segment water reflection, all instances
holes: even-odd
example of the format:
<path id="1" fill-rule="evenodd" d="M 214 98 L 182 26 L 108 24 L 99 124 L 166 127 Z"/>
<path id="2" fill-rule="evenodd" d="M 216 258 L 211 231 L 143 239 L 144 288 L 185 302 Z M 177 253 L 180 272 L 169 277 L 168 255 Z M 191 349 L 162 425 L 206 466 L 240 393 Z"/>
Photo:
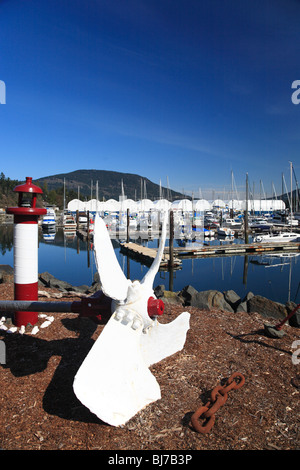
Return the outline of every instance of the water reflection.
<path id="1" fill-rule="evenodd" d="M 300 293 L 300 265 L 298 253 L 281 255 L 277 254 L 246 255 L 204 258 L 182 259 L 182 264 L 180 269 L 160 271 L 156 276 L 154 285 L 164 284 L 165 288 L 177 292 L 190 283 L 198 291 L 214 289 L 222 292 L 232 289 L 242 298 L 250 291 L 279 302 L 284 303 L 289 300 L 299 303 Z M 96 269 L 91 243 L 77 236 L 76 232 L 65 233 L 62 228 L 56 228 L 55 232 L 43 232 L 39 227 L 39 247 L 38 252 L 39 272 L 47 271 L 57 278 L 76 286 L 92 284 Z M 149 267 L 121 253 L 119 240 L 111 239 L 116 255 L 125 274 L 128 278 L 141 280 Z M 13 225 L 0 225 L 1 264 L 8 264 L 13 266 Z M 150 247 L 158 247 L 159 239 L 152 234 L 147 238 L 137 238 L 136 241 Z M 174 240 L 174 247 L 182 244 L 203 243 L 201 240 L 184 240 L 180 238 Z M 221 243 L 243 243 L 242 240 L 224 240 Z M 221 242 L 216 240 L 212 240 L 204 243 L 219 243 Z"/>

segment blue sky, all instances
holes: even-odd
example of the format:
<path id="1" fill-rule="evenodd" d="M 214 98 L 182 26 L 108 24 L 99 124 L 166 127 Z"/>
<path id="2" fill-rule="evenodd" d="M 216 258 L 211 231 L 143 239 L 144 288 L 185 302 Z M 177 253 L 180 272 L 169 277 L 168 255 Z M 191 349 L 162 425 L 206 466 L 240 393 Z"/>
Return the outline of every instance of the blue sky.
<path id="1" fill-rule="evenodd" d="M 222 196 L 231 186 L 231 171 L 234 176 L 235 187 L 244 192 L 246 172 L 249 176 L 249 182 L 258 192 L 261 180 L 265 194 L 270 195 L 274 184 L 277 194 L 281 193 L 282 173 L 290 189 L 290 160 L 294 166 L 296 176 L 300 179 L 300 106 L 292 103 L 292 82 L 300 78 L 299 62 L 300 52 L 300 2 L 295 0 L 20 0 L 0 0 L 0 78 L 6 85 L 6 103 L 0 105 L 0 134 L 1 170 L 8 178 L 24 180 L 27 175 L 35 178 L 81 169 L 104 169 L 138 174 L 177 190 L 208 198 Z"/>

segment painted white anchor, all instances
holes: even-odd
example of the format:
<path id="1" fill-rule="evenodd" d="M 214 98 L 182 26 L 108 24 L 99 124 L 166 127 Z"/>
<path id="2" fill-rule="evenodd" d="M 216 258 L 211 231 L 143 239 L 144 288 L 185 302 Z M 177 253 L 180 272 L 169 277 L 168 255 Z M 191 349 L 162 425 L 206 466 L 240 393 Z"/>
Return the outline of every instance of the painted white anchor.
<path id="1" fill-rule="evenodd" d="M 124 424 L 139 411 L 149 404 L 161 398 L 161 394 L 159 384 L 148 368 L 152 365 L 182 349 L 184 345 L 189 327 L 190 314 L 186 311 L 181 314 L 173 321 L 167 324 L 160 324 L 156 318 L 150 318 L 147 308 L 149 298 L 154 297 L 153 284 L 155 276 L 158 271 L 165 246 L 167 217 L 165 215 L 159 248 L 155 259 L 142 281 L 132 281 L 126 278 L 118 262 L 106 227 L 102 219 L 96 214 L 94 230 L 94 247 L 96 263 L 104 294 L 112 299 L 112 315 L 99 337 L 94 344 L 75 376 L 73 387 L 77 398 L 93 413 L 103 421 L 111 425 L 118 426 Z"/>

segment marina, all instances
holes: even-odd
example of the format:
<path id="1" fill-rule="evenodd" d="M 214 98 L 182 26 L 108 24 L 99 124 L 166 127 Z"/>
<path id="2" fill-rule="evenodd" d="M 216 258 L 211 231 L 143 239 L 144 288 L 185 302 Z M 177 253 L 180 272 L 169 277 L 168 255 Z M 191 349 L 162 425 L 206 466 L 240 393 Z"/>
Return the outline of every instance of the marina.
<path id="1" fill-rule="evenodd" d="M 300 272 L 299 243 L 274 244 L 253 244 L 251 235 L 249 244 L 245 244 L 243 238 L 204 237 L 198 234 L 193 238 L 173 238 L 173 267 L 169 266 L 170 239 L 167 238 L 163 262 L 155 279 L 155 285 L 164 285 L 167 290 L 179 291 L 189 284 L 199 291 L 214 289 L 220 291 L 235 290 L 241 298 L 250 291 L 258 295 L 283 303 L 289 300 L 296 301 L 300 299 L 300 290 L 299 286 Z M 38 235 L 39 245 L 38 251 L 39 265 L 39 273 L 48 272 L 57 278 L 76 286 L 91 285 L 97 272 L 93 252 L 93 235 L 87 236 L 87 231 L 82 228 L 71 231 L 67 231 L 57 225 L 54 232 L 46 232 L 40 226 Z M 120 234 L 111 233 L 111 238 L 117 258 L 125 274 L 134 279 L 141 279 L 151 263 L 157 251 L 159 232 L 139 232 L 131 231 L 128 243 L 125 230 Z M 14 265 L 13 254 L 13 224 L 0 224 L 0 264 Z M 139 251 L 135 254 L 133 248 Z"/>

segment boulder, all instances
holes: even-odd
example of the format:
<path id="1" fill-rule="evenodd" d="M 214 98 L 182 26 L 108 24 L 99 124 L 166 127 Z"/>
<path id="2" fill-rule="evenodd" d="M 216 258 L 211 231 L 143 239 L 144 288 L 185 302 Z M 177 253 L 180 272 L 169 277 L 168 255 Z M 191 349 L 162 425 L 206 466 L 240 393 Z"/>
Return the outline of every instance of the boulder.
<path id="1" fill-rule="evenodd" d="M 55 279 L 53 275 L 48 272 L 44 272 L 40 274 L 39 275 L 39 279 L 46 287 L 50 287 L 50 280 Z"/>
<path id="2" fill-rule="evenodd" d="M 47 272 L 46 272 L 39 274 L 39 280 L 47 287 L 53 288 L 57 289 L 61 291 L 69 291 L 74 290 L 73 286 L 70 283 L 56 279 L 54 276 Z"/>
<path id="3" fill-rule="evenodd" d="M 238 307 L 241 302 L 241 299 L 236 292 L 232 290 L 228 290 L 223 292 L 225 301 L 231 306 L 234 311 L 236 311 Z"/>
<path id="4" fill-rule="evenodd" d="M 254 295 L 251 291 L 249 292 L 248 292 L 242 301 L 243 302 L 248 302 L 252 297 L 253 299 Z"/>
<path id="5" fill-rule="evenodd" d="M 282 304 L 268 299 L 259 295 L 255 295 L 247 301 L 247 309 L 250 314 L 256 312 L 267 318 L 270 317 L 277 319 L 282 319 L 287 316 L 287 311 L 286 307 Z"/>
<path id="6" fill-rule="evenodd" d="M 226 301 L 223 294 L 216 290 L 208 290 L 204 291 L 198 292 L 192 296 L 191 300 L 189 305 L 200 309 L 204 309 L 209 310 L 213 308 L 217 308 L 223 310 L 233 312 L 233 310 L 229 304 Z"/>
<path id="7" fill-rule="evenodd" d="M 163 295 L 164 296 L 160 297 L 163 302 L 166 303 L 178 305 L 183 305 L 183 299 L 176 293 L 171 291 L 167 291 L 165 290 Z"/>
<path id="8" fill-rule="evenodd" d="M 189 306 L 187 305 L 191 305 L 191 303 L 193 296 L 195 296 L 198 292 L 193 286 L 189 285 L 188 285 L 184 287 L 179 294 L 184 300 L 184 305 Z"/>
<path id="9" fill-rule="evenodd" d="M 291 327 L 292 326 L 298 328 L 300 327 L 300 307 L 299 307 L 288 321 Z M 289 315 L 294 310 L 296 309 L 297 305 L 296 303 L 292 302 L 288 302 L 286 303 L 287 315 Z"/>
<path id="10" fill-rule="evenodd" d="M 213 298 L 212 306 L 215 308 L 226 311 L 233 312 L 234 312 L 234 310 L 231 306 L 226 300 L 222 292 L 217 292 Z"/>
<path id="11" fill-rule="evenodd" d="M 14 272 L 13 268 L 9 265 L 0 265 L 0 284 L 3 283 L 10 281 L 14 273 Z"/>
<path id="12" fill-rule="evenodd" d="M 163 285 L 159 285 L 154 288 L 154 293 L 157 298 L 162 298 L 164 294 L 165 290 L 165 286 Z"/>
<path id="13" fill-rule="evenodd" d="M 246 301 L 244 302 L 240 302 L 236 309 L 237 314 L 239 312 L 245 312 L 249 311 L 247 309 L 247 303 Z"/>
<path id="14" fill-rule="evenodd" d="M 255 296 L 254 295 L 251 291 L 246 294 L 246 296 L 241 301 L 236 308 L 236 312 L 248 312 L 248 301 Z"/>

